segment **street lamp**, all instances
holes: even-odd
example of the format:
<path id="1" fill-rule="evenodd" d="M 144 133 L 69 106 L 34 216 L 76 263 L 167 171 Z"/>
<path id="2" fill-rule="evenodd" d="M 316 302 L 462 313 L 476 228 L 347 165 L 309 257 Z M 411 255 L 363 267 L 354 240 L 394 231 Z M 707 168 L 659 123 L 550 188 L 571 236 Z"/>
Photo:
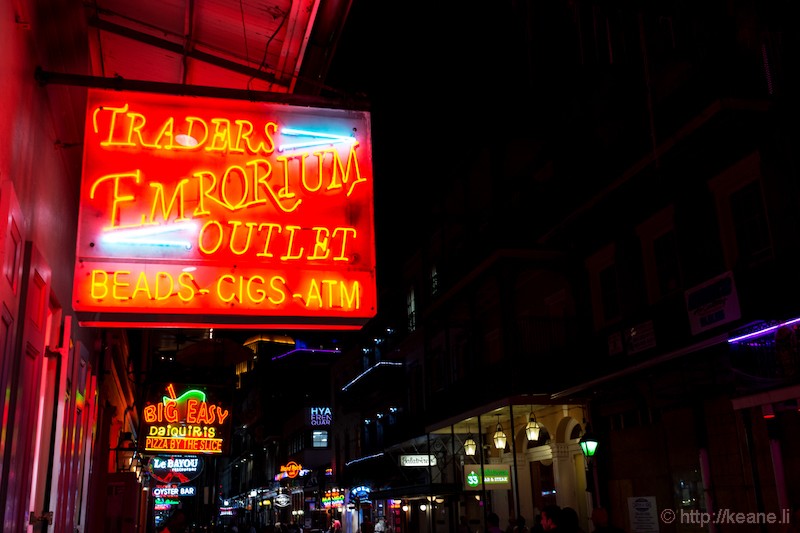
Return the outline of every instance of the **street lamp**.
<path id="1" fill-rule="evenodd" d="M 587 429 L 587 430 L 581 438 L 579 444 L 585 457 L 591 459 L 595 455 L 598 445 L 598 441 L 591 431 Z"/>
<path id="2" fill-rule="evenodd" d="M 477 445 L 471 434 L 468 426 L 468 434 L 467 438 L 464 443 L 464 448 L 466 456 L 474 456 L 476 452 Z"/>
<path id="3" fill-rule="evenodd" d="M 525 430 L 528 441 L 533 442 L 538 441 L 540 433 L 540 425 L 536 420 L 535 416 L 533 412 L 533 408 L 531 406 L 531 411 L 529 416 L 529 420 L 525 427 Z"/>
<path id="4" fill-rule="evenodd" d="M 499 420 L 500 418 L 498 414 L 498 422 L 496 427 L 496 431 L 493 437 L 494 444 L 497 449 L 505 449 L 506 443 L 506 435 L 503 431 Z"/>
<path id="5" fill-rule="evenodd" d="M 593 458 L 596 452 L 598 445 L 598 440 L 588 427 L 579 441 L 579 444 L 583 453 L 587 460 L 587 491 L 593 492 L 593 505 L 599 506 L 599 484 L 597 470 Z M 588 476 L 591 475 L 591 485 Z M 588 487 L 592 485 L 592 490 Z"/>
<path id="6" fill-rule="evenodd" d="M 124 432 L 119 435 L 117 447 L 111 450 L 115 453 L 115 460 L 117 472 L 122 472 L 135 471 L 134 459 L 137 449 L 135 441 L 133 440 L 131 432 Z"/>

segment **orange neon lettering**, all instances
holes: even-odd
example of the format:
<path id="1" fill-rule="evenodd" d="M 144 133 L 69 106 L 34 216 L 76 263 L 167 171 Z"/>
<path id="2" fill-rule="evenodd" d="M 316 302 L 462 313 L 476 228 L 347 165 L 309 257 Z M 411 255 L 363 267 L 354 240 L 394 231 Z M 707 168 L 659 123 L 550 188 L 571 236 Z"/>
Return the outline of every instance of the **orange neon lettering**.
<path id="1" fill-rule="evenodd" d="M 284 303 L 291 294 L 286 288 L 286 281 L 283 277 L 279 276 L 273 276 L 270 281 L 270 287 L 281 297 L 274 299 L 271 295 L 268 299 L 272 304 L 277 305 Z"/>
<path id="2" fill-rule="evenodd" d="M 135 298 L 141 291 L 146 295 L 147 299 L 152 299 L 152 294 L 151 294 L 146 275 L 143 271 L 139 273 L 135 287 L 131 298 Z"/>
<path id="3" fill-rule="evenodd" d="M 312 254 L 307 257 L 308 260 L 313 260 L 326 259 L 330 254 L 329 242 L 330 232 L 326 227 L 314 227 L 312 228 L 316 233 L 315 241 Z"/>
<path id="4" fill-rule="evenodd" d="M 124 179 L 133 179 L 134 183 L 139 184 L 141 177 L 141 173 L 138 169 L 131 173 L 111 174 L 100 177 L 91 186 L 89 195 L 90 199 L 94 199 L 98 186 L 107 181 L 111 181 L 113 185 L 110 215 L 110 224 L 102 229 L 107 229 L 105 230 L 130 226 L 120 225 L 120 213 L 119 215 L 120 204 L 130 202 L 134 202 L 136 198 L 133 194 L 127 194 L 123 195 L 120 191 L 120 182 Z M 142 214 L 141 223 L 143 226 L 145 220 Z"/>
<path id="5" fill-rule="evenodd" d="M 160 206 L 161 210 L 161 219 L 165 221 L 169 220 L 170 215 L 177 204 L 178 217 L 174 220 L 177 222 L 186 220 L 184 209 L 185 199 L 184 188 L 189 181 L 187 177 L 177 182 L 168 205 L 165 203 L 166 197 L 163 184 L 159 182 L 150 182 L 149 184 L 155 191 L 150 214 L 150 222 L 155 222 L 156 212 L 156 208 Z"/>
<path id="6" fill-rule="evenodd" d="M 356 310 L 360 309 L 360 302 L 361 298 L 360 293 L 360 285 L 358 281 L 354 281 L 350 292 L 347 291 L 346 283 L 340 283 L 340 298 L 342 307 L 349 310 L 356 309 Z"/>
<path id="7" fill-rule="evenodd" d="M 312 278 L 308 290 L 306 300 L 306 307 L 312 307 L 312 301 L 317 301 L 318 308 L 323 306 L 319 285 L 317 284 L 317 280 Z"/>
<path id="8" fill-rule="evenodd" d="M 106 106 L 96 108 L 93 113 L 93 129 L 95 133 L 99 133 L 98 120 L 99 113 L 105 111 L 111 112 L 108 136 L 107 140 L 99 142 L 101 146 L 120 145 L 126 145 L 123 143 L 112 141 L 113 138 L 116 124 L 116 118 L 117 114 L 127 112 L 128 108 L 128 104 L 126 104 L 122 107 L 118 108 Z"/>
<path id="9" fill-rule="evenodd" d="M 238 153 L 244 153 L 244 149 L 241 145 L 242 140 L 244 140 L 250 150 L 250 136 L 254 130 L 254 125 L 248 120 L 238 119 L 234 121 L 238 127 L 235 145 L 230 148 L 230 151 Z"/>
<path id="10" fill-rule="evenodd" d="M 223 296 L 221 291 L 223 282 L 228 282 L 234 284 L 235 280 L 234 276 L 227 274 L 220 276 L 217 282 L 216 287 L 217 296 L 224 302 L 228 303 L 236 298 L 235 292 L 230 296 Z M 241 299 L 238 300 L 241 301 Z"/>
<path id="11" fill-rule="evenodd" d="M 169 117 L 164 123 L 156 137 L 154 144 L 157 148 L 161 148 L 172 149 L 174 146 L 174 117 Z M 168 142 L 164 143 L 164 137 L 168 137 Z"/>
<path id="12" fill-rule="evenodd" d="M 273 257 L 273 253 L 269 252 L 269 248 L 273 234 L 273 230 L 277 229 L 279 234 L 282 230 L 280 224 L 268 223 L 263 223 L 258 226 L 258 233 L 260 234 L 263 228 L 266 227 L 268 228 L 267 234 L 262 252 L 259 252 L 255 255 L 258 257 Z"/>
<path id="13" fill-rule="evenodd" d="M 194 276 L 190 273 L 186 272 L 182 272 L 178 278 L 178 283 L 180 287 L 178 294 L 179 299 L 184 302 L 188 302 L 192 300 L 199 288 L 194 280 Z M 188 294 L 183 293 L 185 289 Z"/>
<path id="14" fill-rule="evenodd" d="M 246 172 L 244 168 L 236 165 L 232 165 L 226 169 L 220 184 L 220 195 L 222 199 L 223 206 L 230 211 L 236 211 L 246 206 L 246 201 L 248 196 L 249 182 L 246 178 Z M 242 186 L 240 187 L 241 193 L 241 198 L 234 204 L 229 198 L 229 187 L 232 182 L 231 175 L 237 173 Z"/>
<path id="15" fill-rule="evenodd" d="M 248 228 L 244 245 L 241 249 L 237 250 L 234 246 L 237 232 L 237 228 L 241 227 L 242 223 L 238 221 L 229 222 L 232 227 L 229 248 L 234 255 L 242 255 L 249 250 L 253 234 L 253 230 L 257 224 L 256 222 L 248 222 L 244 225 Z"/>
<path id="16" fill-rule="evenodd" d="M 223 231 L 222 226 L 217 220 L 210 220 L 204 224 L 200 231 L 198 239 L 198 247 L 201 252 L 205 254 L 212 255 L 222 246 L 223 238 Z M 212 227 L 216 228 L 218 237 L 216 240 L 216 244 L 210 247 L 210 248 L 206 246 L 207 229 Z"/>
<path id="17" fill-rule="evenodd" d="M 277 131 L 278 125 L 274 122 L 267 122 L 264 126 L 264 130 L 266 141 L 266 143 L 261 140 L 255 148 L 251 145 L 249 137 L 245 138 L 249 149 L 254 153 L 259 153 L 270 154 L 274 152 L 275 148 L 273 136 L 272 134 Z"/>
<path id="18" fill-rule="evenodd" d="M 260 197 L 257 193 L 259 186 L 268 193 L 269 198 L 277 208 L 286 213 L 294 212 L 301 204 L 303 200 L 299 199 L 287 206 L 283 205 L 282 200 L 294 198 L 294 194 L 288 192 L 288 167 L 284 164 L 285 180 L 286 186 L 276 194 L 274 190 L 267 183 L 272 173 L 272 168 L 268 161 L 259 159 L 259 160 L 248 161 L 247 165 L 253 167 L 253 180 L 256 186 L 256 199 L 260 201 Z M 263 162 L 267 167 L 266 173 L 259 175 L 258 168 Z M 281 156 L 276 158 L 277 162 L 286 161 L 285 157 Z M 266 198 L 262 201 L 266 202 Z"/>
<path id="19" fill-rule="evenodd" d="M 205 148 L 206 151 L 214 151 L 223 152 L 234 144 L 231 141 L 230 121 L 223 118 L 212 118 L 211 123 L 214 128 L 214 131 L 211 138 L 210 145 Z"/>
<path id="20" fill-rule="evenodd" d="M 167 422 L 175 423 L 179 421 L 179 416 L 177 402 L 173 401 L 168 401 L 164 406 L 164 417 Z"/>
<path id="21" fill-rule="evenodd" d="M 323 292 L 327 294 L 328 303 L 328 308 L 334 308 L 334 295 L 333 286 L 339 283 L 337 280 L 328 280 L 324 279 L 321 280 L 324 290 Z"/>
<path id="22" fill-rule="evenodd" d="M 295 235 L 296 231 L 301 229 L 301 226 L 296 226 L 290 225 L 285 228 L 290 232 L 286 255 L 280 257 L 281 260 L 299 259 L 301 257 L 304 250 L 302 246 L 293 256 L 292 250 L 294 243 Z"/>
<path id="23" fill-rule="evenodd" d="M 109 292 L 107 284 L 108 280 L 108 273 L 104 271 L 93 269 L 91 272 L 91 287 L 90 294 L 92 298 L 97 300 L 106 298 Z"/>
<path id="24" fill-rule="evenodd" d="M 312 192 L 317 192 L 321 188 L 323 183 L 322 160 L 318 158 L 318 162 L 317 183 L 313 186 L 309 185 L 309 183 L 306 177 L 307 175 L 305 167 L 305 158 L 309 155 L 306 153 L 302 153 L 303 158 L 300 166 L 301 168 L 301 173 L 300 180 L 303 186 L 307 191 Z"/>
<path id="25" fill-rule="evenodd" d="M 120 279 L 128 276 L 132 273 L 129 271 L 117 271 L 113 273 L 113 284 L 112 295 L 114 299 L 119 300 L 127 300 L 128 298 L 119 294 L 118 291 L 130 286 L 130 283 L 124 282 Z"/>
<path id="26" fill-rule="evenodd" d="M 134 133 L 135 133 L 139 141 L 139 146 L 150 148 L 159 148 L 158 145 L 146 143 L 142 136 L 142 130 L 146 123 L 146 119 L 144 115 L 131 112 L 126 115 L 131 119 L 130 124 L 129 139 L 132 138 Z"/>
<path id="27" fill-rule="evenodd" d="M 207 123 L 201 118 L 192 116 L 185 117 L 188 125 L 187 134 L 190 137 L 194 138 L 198 143 L 194 146 L 185 146 L 179 145 L 175 147 L 187 150 L 200 150 L 208 138 L 209 130 Z M 196 123 L 203 127 L 202 138 L 196 133 L 195 128 Z"/>
<path id="28" fill-rule="evenodd" d="M 332 154 L 334 167 L 332 172 L 331 181 L 328 190 L 340 188 L 345 184 L 349 183 L 350 179 L 351 170 L 355 171 L 355 179 L 347 191 L 346 196 L 349 197 L 357 184 L 367 180 L 361 174 L 355 149 L 359 143 L 354 143 L 351 147 L 348 158 L 346 170 L 344 169 L 337 150 L 331 149 L 324 151 Z M 341 178 L 341 182 L 337 181 Z"/>
<path id="29" fill-rule="evenodd" d="M 284 173 L 284 180 L 283 187 L 278 192 L 278 198 L 293 198 L 297 195 L 290 190 L 289 184 L 290 168 L 289 162 L 293 160 L 299 160 L 299 164 L 303 174 L 305 167 L 305 160 L 308 154 L 302 153 L 287 157 L 283 156 L 276 157 L 276 160 L 283 163 Z"/>
<path id="30" fill-rule="evenodd" d="M 334 261 L 350 261 L 350 259 L 345 253 L 347 245 L 347 236 L 351 235 L 356 239 L 357 233 L 355 228 L 342 227 L 338 227 L 333 230 L 332 235 L 335 239 L 338 233 L 342 235 L 341 255 L 334 257 Z"/>
<path id="31" fill-rule="evenodd" d="M 174 280 L 171 274 L 167 272 L 158 272 L 156 276 L 155 295 L 155 300 L 166 300 L 171 296 L 174 286 Z M 162 285 L 165 285 L 166 291 L 162 293 Z M 165 284 L 162 282 L 169 282 Z"/>
<path id="32" fill-rule="evenodd" d="M 189 399 L 186 403 L 187 407 L 186 417 L 186 421 L 191 424 L 194 424 L 198 422 L 198 411 L 201 405 L 205 405 L 205 402 L 201 402 L 197 400 L 193 399 Z"/>
<path id="33" fill-rule="evenodd" d="M 266 290 L 259 288 L 254 291 L 253 288 L 254 285 L 258 286 L 266 284 L 263 276 L 257 275 L 247 281 L 247 292 L 249 300 L 254 303 L 259 303 L 263 302 L 266 297 Z"/>

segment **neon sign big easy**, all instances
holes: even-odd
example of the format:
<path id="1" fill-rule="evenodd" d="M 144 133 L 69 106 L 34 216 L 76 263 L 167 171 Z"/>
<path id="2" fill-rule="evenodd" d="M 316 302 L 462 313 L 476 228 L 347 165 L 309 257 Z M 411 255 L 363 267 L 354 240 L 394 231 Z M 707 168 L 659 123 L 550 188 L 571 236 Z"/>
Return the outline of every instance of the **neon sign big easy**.
<path id="1" fill-rule="evenodd" d="M 147 326 L 170 319 L 174 324 L 288 326 L 347 329 L 359 327 L 376 313 L 370 124 L 367 112 L 90 89 L 84 144 L 84 161 L 73 303 L 83 325 Z"/>
<path id="2" fill-rule="evenodd" d="M 182 454 L 224 454 L 230 426 L 230 412 L 219 405 L 209 402 L 204 391 L 194 388 L 187 388 L 178 397 L 173 383 L 165 387 L 168 395 L 155 402 L 148 402 L 143 409 L 143 433 L 145 437 L 144 452 L 168 452 Z"/>

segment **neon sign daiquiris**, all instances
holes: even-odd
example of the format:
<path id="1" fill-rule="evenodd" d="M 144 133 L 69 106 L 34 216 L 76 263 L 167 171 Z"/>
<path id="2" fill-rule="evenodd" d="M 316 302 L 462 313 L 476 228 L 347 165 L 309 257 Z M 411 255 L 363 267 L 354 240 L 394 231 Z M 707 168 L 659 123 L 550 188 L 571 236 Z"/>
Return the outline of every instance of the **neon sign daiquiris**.
<path id="1" fill-rule="evenodd" d="M 154 401 L 148 401 L 143 410 L 143 433 L 145 437 L 145 452 L 153 453 L 196 454 L 222 454 L 226 452 L 231 426 L 229 410 L 218 403 L 214 403 L 207 398 L 206 392 L 198 388 L 183 385 L 176 388 L 182 392 L 177 394 L 175 384 L 169 384 L 164 387 L 167 394 Z"/>
<path id="2" fill-rule="evenodd" d="M 147 326 L 157 323 L 220 325 L 257 325 L 261 327 L 358 328 L 376 313 L 370 124 L 368 112 L 115 91 L 89 90 L 73 304 L 83 325 Z"/>

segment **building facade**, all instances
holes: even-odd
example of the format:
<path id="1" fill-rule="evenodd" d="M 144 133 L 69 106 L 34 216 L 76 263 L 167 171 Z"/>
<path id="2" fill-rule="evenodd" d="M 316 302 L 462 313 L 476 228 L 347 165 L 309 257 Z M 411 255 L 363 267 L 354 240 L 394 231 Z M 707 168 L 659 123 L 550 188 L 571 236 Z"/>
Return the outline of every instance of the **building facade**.
<path id="1" fill-rule="evenodd" d="M 788 5 L 714 2 L 691 7 L 673 1 L 647 6 L 571 2 L 550 6 L 526 4 L 513 13 L 526 23 L 508 32 L 515 45 L 507 49 L 525 80 L 496 109 L 515 109 L 513 119 L 496 112 L 492 132 L 508 126 L 506 139 L 472 148 L 462 165 L 449 160 L 438 176 L 451 176 L 430 209 L 437 214 L 416 254 L 405 265 L 403 287 L 383 297 L 384 322 L 367 335 L 362 350 L 376 354 L 373 342 L 387 327 L 397 333 L 379 359 L 400 363 L 409 389 L 394 398 L 407 432 L 376 445 L 370 436 L 389 433 L 392 424 L 377 432 L 369 427 L 389 404 L 355 404 L 342 400 L 353 418 L 341 461 L 361 485 L 374 473 L 374 495 L 401 502 L 401 531 L 453 531 L 461 514 L 478 530 L 489 512 L 499 513 L 503 525 L 517 515 L 530 520 L 548 502 L 576 509 L 583 530 L 591 530 L 591 509 L 603 505 L 614 523 L 629 531 L 782 530 L 789 509 L 797 505 L 797 354 L 795 344 L 797 245 L 797 72 Z M 498 490 L 471 492 L 462 465 L 507 465 L 511 482 Z M 698 523 L 713 513 L 751 517 L 750 525 Z M 599 438 L 598 454 L 590 461 L 580 453 L 579 440 L 589 431 Z M 522 431 L 533 414 L 548 436 L 530 444 Z M 491 441 L 499 425 L 512 445 L 500 452 Z M 403 468 L 402 456 L 422 456 L 427 467 Z M 464 452 L 468 437 L 484 449 L 476 461 Z M 382 398 L 384 379 L 361 385 Z M 342 384 L 377 364 L 366 360 Z M 382 460 L 381 469 L 361 467 Z"/>

